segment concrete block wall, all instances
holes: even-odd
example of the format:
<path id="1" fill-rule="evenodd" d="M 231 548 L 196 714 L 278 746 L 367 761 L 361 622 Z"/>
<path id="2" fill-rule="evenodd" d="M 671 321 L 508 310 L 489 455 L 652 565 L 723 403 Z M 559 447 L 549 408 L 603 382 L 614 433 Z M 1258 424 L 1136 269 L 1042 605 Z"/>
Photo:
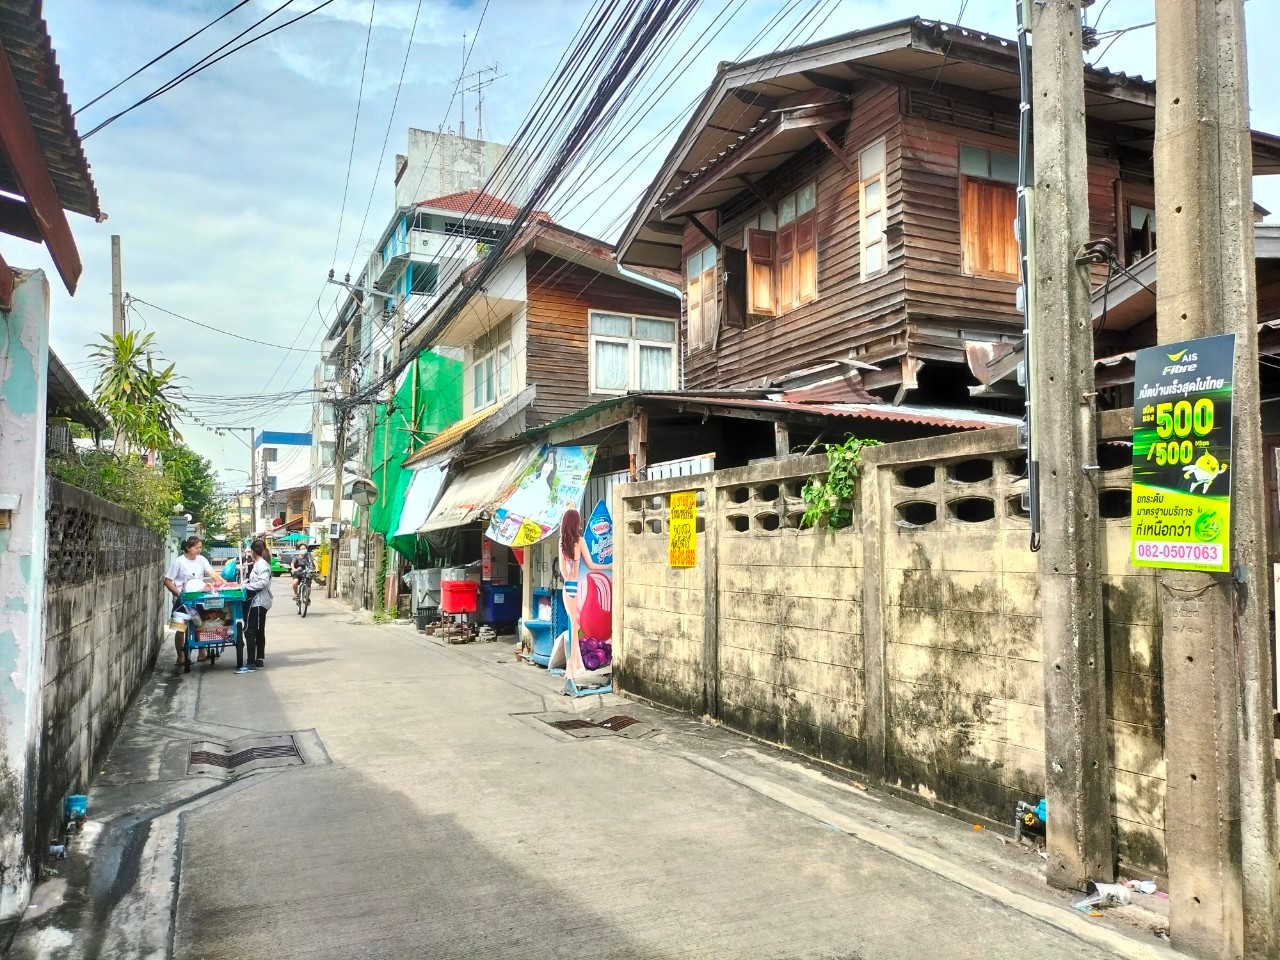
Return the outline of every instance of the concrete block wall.
<path id="1" fill-rule="evenodd" d="M 37 838 L 47 837 L 57 826 L 64 796 L 85 791 L 138 689 L 153 669 L 165 634 L 171 600 L 162 583 L 169 555 L 162 537 L 142 526 L 140 518 L 83 491 L 52 479 L 48 480 L 48 561 L 44 616 L 43 690 Z"/>
<path id="2" fill-rule="evenodd" d="M 705 573 L 708 544 L 706 489 L 699 489 L 696 546 L 700 566 L 689 569 L 671 568 L 668 563 L 669 499 L 670 489 L 690 490 L 687 480 L 674 487 L 671 481 L 655 481 L 655 489 L 646 497 L 615 500 L 614 515 L 623 521 L 615 524 L 615 539 L 626 538 L 628 547 L 615 564 L 615 679 L 634 694 L 659 703 L 698 714 L 707 712 L 707 669 L 705 654 L 707 590 Z M 618 593 L 620 584 L 626 584 L 625 592 Z"/>
<path id="3" fill-rule="evenodd" d="M 1021 504 L 1024 463 L 1013 431 L 1005 428 L 867 448 L 852 528 L 834 532 L 797 529 L 804 479 L 823 470 L 826 458 L 795 459 L 689 478 L 628 485 L 615 489 L 615 516 L 620 516 L 615 609 L 618 689 L 720 720 L 729 726 L 854 770 L 959 815 L 1010 823 L 1015 800 L 1041 797 L 1044 783 L 1044 688 L 1038 556 L 1029 550 L 1029 522 Z M 1099 476 L 1114 826 L 1121 860 L 1131 870 L 1164 873 L 1163 715 L 1156 578 L 1128 564 L 1128 448 L 1113 443 Z M 666 564 L 666 507 L 671 492 L 697 488 L 708 505 L 696 569 L 675 571 Z M 1104 439 L 1125 437 L 1123 418 L 1108 416 L 1101 426 Z"/>

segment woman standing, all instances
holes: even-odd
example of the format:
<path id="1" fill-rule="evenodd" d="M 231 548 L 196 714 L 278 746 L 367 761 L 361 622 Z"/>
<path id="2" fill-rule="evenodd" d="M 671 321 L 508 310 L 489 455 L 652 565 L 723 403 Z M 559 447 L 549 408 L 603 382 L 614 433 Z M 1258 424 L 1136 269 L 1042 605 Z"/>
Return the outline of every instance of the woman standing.
<path id="1" fill-rule="evenodd" d="M 272 572 L 269 551 L 263 539 L 255 539 L 250 546 L 254 561 L 245 583 L 246 592 L 249 598 L 245 629 L 247 648 L 247 656 L 245 664 L 237 669 L 236 674 L 245 673 L 264 668 L 265 628 L 266 615 L 272 604 Z"/>
<path id="2" fill-rule="evenodd" d="M 167 571 L 164 581 L 165 587 L 173 596 L 172 611 L 176 613 L 182 605 L 181 594 L 190 580 L 212 581 L 216 585 L 221 585 L 224 581 L 202 554 L 202 540 L 193 534 L 182 542 L 183 553 L 174 559 Z M 180 668 L 186 665 L 185 652 L 185 632 L 175 634 L 175 645 L 177 653 L 177 664 Z M 199 654 L 200 662 L 206 659 L 205 653 L 202 649 Z"/>
<path id="3" fill-rule="evenodd" d="M 571 678 L 582 668 L 578 642 L 580 607 L 578 596 L 580 565 L 585 565 L 588 569 L 597 571 L 609 569 L 609 564 L 601 565 L 593 561 L 583 539 L 581 518 L 577 509 L 571 508 L 565 512 L 561 522 L 559 552 L 560 573 L 563 580 L 563 593 L 566 611 L 570 621 L 569 642 L 566 648 L 566 673 Z"/>

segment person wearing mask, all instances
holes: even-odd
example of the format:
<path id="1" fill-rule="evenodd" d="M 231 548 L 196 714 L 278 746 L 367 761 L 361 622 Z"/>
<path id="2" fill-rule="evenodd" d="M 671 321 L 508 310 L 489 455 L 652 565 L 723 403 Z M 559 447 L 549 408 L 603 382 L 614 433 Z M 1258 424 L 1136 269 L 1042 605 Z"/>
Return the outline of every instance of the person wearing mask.
<path id="1" fill-rule="evenodd" d="M 182 605 L 181 596 L 186 584 L 192 580 L 212 581 L 216 585 L 221 585 L 224 581 L 223 577 L 214 570 L 209 562 L 202 554 L 202 540 L 193 534 L 182 542 L 182 553 L 174 559 L 165 575 L 164 584 L 166 588 L 173 596 L 172 611 L 176 613 Z M 186 665 L 185 652 L 185 633 L 175 633 L 175 646 L 177 654 L 177 666 L 182 667 Z M 205 652 L 201 649 L 198 660 L 203 661 L 207 659 Z"/>
<path id="2" fill-rule="evenodd" d="M 247 651 L 245 663 L 237 668 L 236 673 L 241 674 L 264 668 L 265 628 L 266 615 L 272 604 L 272 583 L 273 577 L 270 560 L 270 553 L 263 539 L 255 539 L 250 546 L 254 561 L 245 581 L 247 604 L 245 631 Z"/>
<path id="3" fill-rule="evenodd" d="M 298 552 L 291 562 L 291 567 L 293 598 L 297 602 L 299 595 L 299 590 L 302 577 L 314 574 L 314 561 L 307 544 L 302 544 Z"/>

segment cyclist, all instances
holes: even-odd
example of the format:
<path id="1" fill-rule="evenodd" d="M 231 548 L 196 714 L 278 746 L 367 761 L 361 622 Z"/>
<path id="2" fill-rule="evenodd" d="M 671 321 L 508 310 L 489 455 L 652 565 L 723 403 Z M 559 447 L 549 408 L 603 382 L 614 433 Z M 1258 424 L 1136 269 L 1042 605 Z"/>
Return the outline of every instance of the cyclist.
<path id="1" fill-rule="evenodd" d="M 298 601 L 299 589 L 303 576 L 310 577 L 314 575 L 315 565 L 307 544 L 302 544 L 299 551 L 291 562 L 291 574 L 293 582 L 293 600 Z"/>

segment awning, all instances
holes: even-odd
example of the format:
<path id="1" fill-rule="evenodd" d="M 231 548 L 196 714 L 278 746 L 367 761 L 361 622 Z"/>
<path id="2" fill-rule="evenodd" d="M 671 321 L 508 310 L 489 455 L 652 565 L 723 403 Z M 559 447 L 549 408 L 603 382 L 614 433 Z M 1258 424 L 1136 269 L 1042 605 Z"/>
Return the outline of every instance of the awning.
<path id="1" fill-rule="evenodd" d="M 419 528 L 419 532 L 426 533 L 464 525 L 492 513 L 498 500 L 516 476 L 530 464 L 539 451 L 538 446 L 527 446 L 470 467 L 451 479 L 424 523 Z"/>
<path id="2" fill-rule="evenodd" d="M 525 467 L 501 493 L 486 534 L 491 539 L 507 546 L 520 547 L 529 546 L 550 536 L 558 530 L 565 511 L 570 508 L 581 509 L 583 496 L 596 454 L 596 445 L 552 447 L 544 444 Z"/>
<path id="3" fill-rule="evenodd" d="M 424 467 L 414 471 L 402 506 L 399 523 L 392 537 L 415 536 L 427 519 L 436 503 L 444 486 L 448 469 L 448 462 L 441 464 Z"/>

